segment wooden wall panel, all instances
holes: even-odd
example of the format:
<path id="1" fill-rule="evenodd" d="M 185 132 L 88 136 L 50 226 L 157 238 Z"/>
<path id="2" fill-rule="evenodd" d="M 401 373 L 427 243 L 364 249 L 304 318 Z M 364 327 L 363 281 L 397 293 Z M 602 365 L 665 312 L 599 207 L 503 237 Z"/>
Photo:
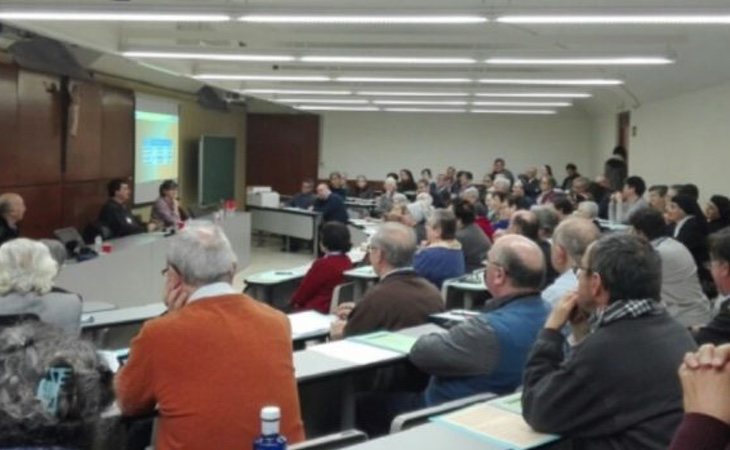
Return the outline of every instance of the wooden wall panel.
<path id="1" fill-rule="evenodd" d="M 246 180 L 247 185 L 266 185 L 283 194 L 290 194 L 299 191 L 302 178 L 316 178 L 318 170 L 320 135 L 320 116 L 312 115 L 250 114 L 247 117 Z"/>
<path id="2" fill-rule="evenodd" d="M 71 183 L 65 183 L 63 186 L 63 199 L 62 222 L 67 226 L 74 226 L 81 232 L 90 223 L 97 219 L 101 207 L 107 199 L 106 186 L 107 180 L 94 180 L 94 181 Z"/>
<path id="3" fill-rule="evenodd" d="M 57 77 L 20 70 L 18 74 L 18 127 L 16 141 L 16 161 L 15 168 L 6 182 L 10 185 L 32 185 L 58 183 L 61 178 L 60 168 L 61 160 L 61 124 L 60 83 Z"/>
<path id="4" fill-rule="evenodd" d="M 35 238 L 42 238 L 51 237 L 53 230 L 63 227 L 62 216 L 62 190 L 60 184 L 19 187 L 12 188 L 12 191 L 17 193 L 22 196 L 26 205 L 27 209 L 24 219 L 20 224 L 21 234 L 24 237 Z"/>
<path id="5" fill-rule="evenodd" d="M 10 185 L 15 178 L 13 174 L 18 164 L 17 146 L 16 142 L 17 138 L 17 70 L 14 66 L 6 65 L 0 65 L 0 187 Z"/>
<path id="6" fill-rule="evenodd" d="M 64 181 L 74 181 L 93 180 L 101 177 L 101 145 L 102 115 L 101 88 L 95 84 L 83 82 L 71 82 L 70 87 L 70 94 L 71 102 L 68 109 L 68 127 L 66 157 L 66 168 L 64 174 Z"/>
<path id="7" fill-rule="evenodd" d="M 107 87 L 102 87 L 101 94 L 102 113 L 101 136 L 101 178 L 109 179 L 114 178 L 128 178 L 132 176 L 134 171 L 134 95 L 132 91 Z"/>

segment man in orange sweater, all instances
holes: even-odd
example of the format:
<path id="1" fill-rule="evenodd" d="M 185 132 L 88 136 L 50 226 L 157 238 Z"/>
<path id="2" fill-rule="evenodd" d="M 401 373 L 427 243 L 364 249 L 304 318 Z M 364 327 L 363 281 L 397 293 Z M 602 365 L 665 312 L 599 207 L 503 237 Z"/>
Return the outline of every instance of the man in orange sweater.
<path id="1" fill-rule="evenodd" d="M 166 315 L 146 323 L 131 344 L 129 360 L 116 376 L 117 401 L 124 415 L 140 415 L 158 409 L 160 416 L 156 450 L 237 450 L 250 449 L 253 441 L 260 432 L 260 409 L 269 405 L 279 406 L 282 412 L 281 433 L 292 443 L 303 441 L 304 433 L 294 372 L 290 324 L 285 315 L 249 297 L 235 292 L 231 285 L 236 266 L 236 258 L 227 239 L 220 228 L 210 223 L 192 223 L 171 240 L 167 257 L 165 301 L 169 311 Z"/>

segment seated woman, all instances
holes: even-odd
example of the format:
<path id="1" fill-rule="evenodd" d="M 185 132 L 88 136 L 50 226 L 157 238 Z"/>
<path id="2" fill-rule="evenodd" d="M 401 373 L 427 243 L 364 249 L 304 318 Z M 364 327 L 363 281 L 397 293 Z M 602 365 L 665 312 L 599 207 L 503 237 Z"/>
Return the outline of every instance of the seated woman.
<path id="1" fill-rule="evenodd" d="M 322 227 L 320 235 L 320 246 L 324 256 L 316 260 L 312 265 L 292 297 L 291 303 L 294 310 L 315 310 L 325 314 L 329 314 L 333 291 L 336 286 L 344 282 L 343 272 L 352 268 L 352 263 L 347 255 L 351 247 L 350 234 L 346 225 L 338 222 L 328 222 Z"/>
<path id="2" fill-rule="evenodd" d="M 102 412 L 113 402 L 113 374 L 97 354 L 94 346 L 90 342 L 73 337 L 50 325 L 35 321 L 29 321 L 0 329 L 0 448 L 31 449 L 91 449 L 96 424 Z"/>
<path id="3" fill-rule="evenodd" d="M 22 238 L 8 242 L 0 248 L 0 315 L 22 315 L 31 314 L 39 317 L 41 321 L 57 326 L 69 334 L 79 335 L 82 305 L 80 296 L 53 287 L 53 282 L 58 273 L 59 265 L 52 257 L 48 247 L 39 242 Z"/>
<path id="4" fill-rule="evenodd" d="M 713 195 L 707 204 L 705 209 L 708 222 L 708 233 L 711 234 L 722 229 L 730 226 L 730 200 L 728 197 L 721 195 Z"/>
<path id="5" fill-rule="evenodd" d="M 666 207 L 665 219 L 669 225 L 669 235 L 686 246 L 692 255 L 697 266 L 699 278 L 705 292 L 711 299 L 715 295 L 712 277 L 706 265 L 709 260 L 709 253 L 707 245 L 707 222 L 699 206 L 694 198 L 683 194 L 677 194 L 671 198 Z"/>
<path id="6" fill-rule="evenodd" d="M 182 216 L 178 198 L 178 184 L 172 179 L 163 181 L 159 188 L 159 196 L 152 207 L 151 216 L 152 221 L 161 224 L 161 228 L 176 227 L 178 223 L 184 220 Z"/>
<path id="7" fill-rule="evenodd" d="M 457 220 L 457 226 L 456 239 L 461 243 L 465 261 L 465 271 L 470 272 L 484 267 L 484 262 L 491 245 L 490 239 L 487 236 L 475 223 L 476 218 L 471 204 L 461 199 L 457 199 L 453 205 L 453 210 Z"/>
<path id="8" fill-rule="evenodd" d="M 383 193 L 376 199 L 376 207 L 374 212 L 377 217 L 381 217 L 390 211 L 393 206 L 393 197 L 396 192 L 397 182 L 395 178 L 389 176 L 385 180 L 383 186 Z"/>
<path id="9" fill-rule="evenodd" d="M 371 199 L 374 197 L 374 193 L 372 189 L 368 186 L 368 182 L 367 178 L 363 175 L 359 175 L 356 179 L 355 189 L 351 192 L 351 196 L 362 199 Z"/>
<path id="10" fill-rule="evenodd" d="M 465 263 L 461 245 L 456 239 L 456 218 L 453 212 L 445 209 L 434 210 L 431 217 L 426 224 L 427 245 L 414 255 L 414 269 L 421 276 L 427 279 L 440 289 L 444 280 L 460 276 L 465 273 Z"/>

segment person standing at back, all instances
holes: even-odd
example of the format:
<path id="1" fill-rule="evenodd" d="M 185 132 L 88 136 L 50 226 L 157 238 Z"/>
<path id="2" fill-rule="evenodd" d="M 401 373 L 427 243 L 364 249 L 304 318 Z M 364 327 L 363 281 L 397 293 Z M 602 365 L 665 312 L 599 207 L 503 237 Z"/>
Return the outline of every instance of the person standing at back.
<path id="1" fill-rule="evenodd" d="M 236 450 L 248 447 L 259 434 L 259 414 L 262 407 L 276 404 L 282 411 L 281 432 L 291 443 L 303 441 L 304 434 L 293 364 L 291 329 L 287 317 L 282 313 L 235 290 L 231 284 L 236 268 L 236 257 L 227 238 L 219 227 L 207 222 L 192 222 L 171 239 L 165 271 L 165 301 L 169 313 L 145 323 L 131 343 L 129 359 L 116 376 L 116 393 L 118 405 L 124 415 L 140 415 L 159 410 L 159 426 L 155 449 L 160 450 Z"/>

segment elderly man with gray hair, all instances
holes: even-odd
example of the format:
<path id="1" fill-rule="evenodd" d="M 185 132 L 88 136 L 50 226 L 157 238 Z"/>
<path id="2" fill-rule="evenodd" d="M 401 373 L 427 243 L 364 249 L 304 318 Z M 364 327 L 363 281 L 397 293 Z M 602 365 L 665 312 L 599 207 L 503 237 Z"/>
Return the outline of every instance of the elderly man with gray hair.
<path id="1" fill-rule="evenodd" d="M 521 384 L 523 370 L 528 354 L 549 312 L 549 308 L 538 292 L 545 276 L 545 263 L 541 249 L 532 241 L 520 235 L 507 235 L 497 240 L 487 255 L 487 267 L 484 273 L 485 283 L 494 297 L 487 311 L 450 329 L 448 333 L 435 333 L 420 337 L 411 350 L 410 359 L 416 367 L 429 374 L 431 378 L 422 401 L 429 406 L 487 391 L 504 395 L 513 391 Z"/>
<path id="2" fill-rule="evenodd" d="M 413 258 L 417 248 L 414 230 L 398 223 L 390 222 L 385 224 L 373 235 L 368 249 L 370 261 L 374 270 L 380 279 L 379 283 L 366 292 L 364 297 L 356 306 L 352 303 L 341 304 L 337 313 L 340 320 L 333 325 L 332 337 L 350 336 L 378 330 L 388 330 L 393 331 L 426 323 L 430 314 L 444 311 L 444 303 L 439 291 L 430 282 L 416 274 L 412 267 Z"/>
<path id="3" fill-rule="evenodd" d="M 281 408 L 281 432 L 291 442 L 303 441 L 304 433 L 293 366 L 290 324 L 284 314 L 235 290 L 231 284 L 236 268 L 236 257 L 227 238 L 219 227 L 208 222 L 192 222 L 171 239 L 164 276 L 166 280 L 164 298 L 169 313 L 145 323 L 138 335 L 132 340 L 128 362 L 116 376 L 117 402 L 124 415 L 137 415 L 159 410 L 159 430 L 155 447 L 159 450 L 240 448 L 245 443 L 253 441 L 259 433 L 259 414 L 262 407 L 273 404 Z"/>
<path id="4" fill-rule="evenodd" d="M 0 245 L 12 239 L 19 237 L 20 233 L 18 223 L 23 219 L 26 209 L 23 199 L 20 195 L 13 193 L 0 194 Z"/>

